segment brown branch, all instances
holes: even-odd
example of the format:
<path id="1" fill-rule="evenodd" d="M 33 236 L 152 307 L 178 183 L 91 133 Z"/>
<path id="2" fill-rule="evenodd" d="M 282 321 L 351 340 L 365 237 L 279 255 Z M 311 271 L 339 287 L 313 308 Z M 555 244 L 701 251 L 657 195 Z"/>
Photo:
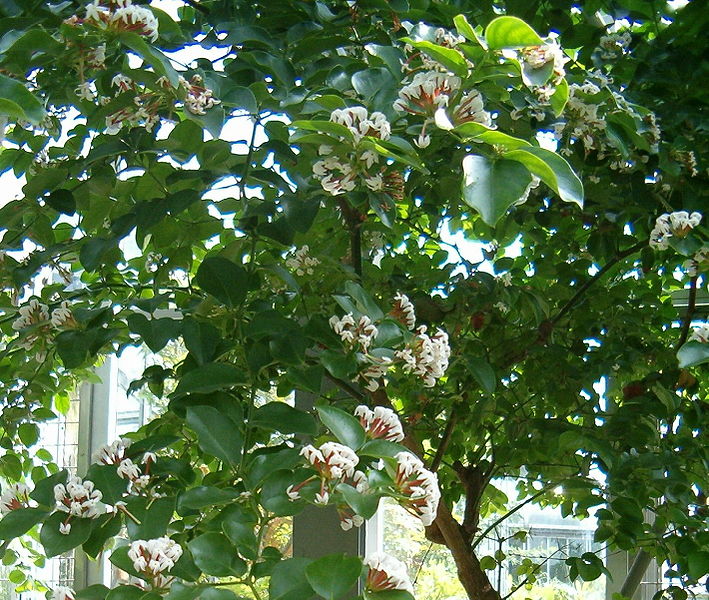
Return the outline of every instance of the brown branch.
<path id="1" fill-rule="evenodd" d="M 348 383 L 340 379 L 333 376 L 325 370 L 325 377 L 334 384 L 353 398 L 359 401 L 363 401 L 367 396 Z"/>
<path id="2" fill-rule="evenodd" d="M 635 253 L 647 245 L 647 239 L 634 245 L 627 249 L 620 252 L 595 274 L 582 285 L 579 288 L 572 298 L 564 305 L 556 315 L 549 320 L 550 324 L 554 325 L 567 313 L 573 309 L 579 300 L 591 286 L 598 282 L 603 276 L 622 260 Z"/>
<path id="3" fill-rule="evenodd" d="M 688 304 L 687 311 L 684 317 L 680 337 L 675 347 L 675 351 L 679 349 L 686 341 L 688 336 L 692 320 L 696 309 L 697 287 L 698 275 L 696 275 L 690 279 L 690 286 L 688 298 Z"/>
<path id="4" fill-rule="evenodd" d="M 443 459 L 443 456 L 450 442 L 454 428 L 457 422 L 457 413 L 452 408 L 443 434 L 435 455 L 431 463 L 430 468 L 431 472 L 436 472 L 440 466 Z"/>

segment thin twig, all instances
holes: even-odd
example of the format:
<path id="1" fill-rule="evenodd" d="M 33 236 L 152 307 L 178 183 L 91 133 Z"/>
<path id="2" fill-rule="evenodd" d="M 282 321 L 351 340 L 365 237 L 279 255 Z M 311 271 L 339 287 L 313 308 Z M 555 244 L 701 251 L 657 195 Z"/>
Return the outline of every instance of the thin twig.
<path id="1" fill-rule="evenodd" d="M 433 473 L 437 471 L 443 459 L 443 455 L 447 449 L 449 443 L 452 436 L 453 430 L 457 421 L 457 413 L 452 409 L 447 422 L 445 430 L 430 466 L 430 469 Z"/>
<path id="2" fill-rule="evenodd" d="M 578 301 L 589 288 L 598 281 L 619 262 L 624 259 L 640 250 L 647 245 L 647 240 L 644 240 L 619 253 L 594 275 L 584 283 L 572 297 L 560 310 L 555 316 L 550 319 L 550 324 L 556 324 L 564 315 L 572 310 Z"/>

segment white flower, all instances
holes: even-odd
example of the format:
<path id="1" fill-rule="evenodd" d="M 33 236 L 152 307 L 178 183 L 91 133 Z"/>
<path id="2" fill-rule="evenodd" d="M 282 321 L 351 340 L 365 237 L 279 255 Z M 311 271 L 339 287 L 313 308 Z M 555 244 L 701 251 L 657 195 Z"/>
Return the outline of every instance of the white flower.
<path id="1" fill-rule="evenodd" d="M 508 287 L 512 285 L 512 277 L 511 273 L 507 272 L 498 275 L 497 278 L 502 284 L 503 286 Z"/>
<path id="2" fill-rule="evenodd" d="M 349 108 L 337 109 L 332 112 L 330 116 L 330 121 L 336 123 L 344 125 L 351 131 L 355 143 L 357 143 L 365 136 L 373 136 L 386 141 L 390 136 L 391 127 L 385 115 L 380 112 L 373 112 L 370 116 L 365 108 L 361 107 L 351 107 Z"/>
<path id="3" fill-rule="evenodd" d="M 52 311 L 50 320 L 53 327 L 60 329 L 64 329 L 73 328 L 76 324 L 75 320 L 68 301 L 63 301 L 60 306 Z"/>
<path id="4" fill-rule="evenodd" d="M 118 465 L 125 457 L 125 453 L 128 447 L 130 447 L 132 440 L 125 438 L 121 438 L 114 441 L 110 444 L 104 445 L 97 449 L 92 456 L 92 462 L 105 464 Z"/>
<path id="5" fill-rule="evenodd" d="M 4 487 L 0 496 L 0 515 L 4 516 L 9 512 L 21 508 L 26 508 L 30 506 L 29 490 L 28 486 L 23 483 L 11 483 Z"/>
<path id="6" fill-rule="evenodd" d="M 413 587 L 404 564 L 397 559 L 389 555 L 382 553 L 377 553 L 365 558 L 364 563 L 369 569 L 365 584 L 365 589 L 373 593 L 390 590 L 399 590 L 408 592 L 413 595 Z"/>
<path id="7" fill-rule="evenodd" d="M 602 36 L 599 41 L 599 46 L 595 49 L 600 52 L 601 58 L 605 60 L 612 60 L 625 53 L 632 40 L 631 34 L 628 31 L 621 34 L 617 33 L 611 33 L 608 35 Z"/>
<path id="8" fill-rule="evenodd" d="M 28 303 L 20 307 L 18 311 L 19 315 L 15 320 L 12 325 L 13 330 L 18 331 L 23 329 L 49 320 L 49 314 L 47 306 L 39 302 L 36 298 L 32 298 Z"/>
<path id="9" fill-rule="evenodd" d="M 286 259 L 286 266 L 295 271 L 297 275 L 301 276 L 306 274 L 311 276 L 314 272 L 314 267 L 320 264 L 319 260 L 309 255 L 309 245 L 305 245 L 295 251 L 293 255 Z"/>
<path id="10" fill-rule="evenodd" d="M 142 474 L 138 466 L 135 465 L 131 459 L 125 457 L 120 463 L 117 468 L 117 473 L 121 478 L 126 479 L 133 480 L 139 478 Z"/>
<path id="11" fill-rule="evenodd" d="M 415 456 L 408 452 L 400 452 L 395 457 L 397 465 L 394 482 L 398 492 L 407 498 L 398 499 L 399 504 L 412 514 L 419 517 L 425 527 L 430 525 L 436 517 L 440 496 L 440 491 L 436 474 L 426 469 L 421 461 Z"/>
<path id="12" fill-rule="evenodd" d="M 340 479 L 345 476 L 351 478 L 354 476 L 355 468 L 359 461 L 359 458 L 353 450 L 348 447 L 336 442 L 326 442 L 318 448 L 308 445 L 303 448 L 300 453 L 320 474 L 324 479 Z"/>
<path id="13" fill-rule="evenodd" d="M 207 110 L 222 102 L 218 99 L 213 97 L 213 90 L 204 86 L 202 78 L 198 75 L 194 75 L 189 82 L 180 76 L 179 81 L 182 88 L 186 91 L 186 95 L 184 103 L 188 111 L 194 114 L 201 115 L 205 115 Z"/>
<path id="14" fill-rule="evenodd" d="M 94 489 L 94 483 L 88 480 L 82 481 L 79 477 L 73 476 L 67 481 L 66 485 L 62 484 L 57 484 L 54 488 L 54 492 L 56 503 L 56 510 L 67 513 L 72 517 L 95 518 L 107 512 L 105 506 L 101 503 L 102 495 L 101 491 Z"/>
<path id="15" fill-rule="evenodd" d="M 474 122 L 479 123 L 487 127 L 493 127 L 493 122 L 491 113 L 485 110 L 482 95 L 475 89 L 464 94 L 459 103 L 455 107 L 452 112 L 454 124 L 458 125 L 468 122 Z"/>
<path id="16" fill-rule="evenodd" d="M 172 569 L 183 553 L 182 547 L 173 540 L 167 537 L 161 537 L 156 539 L 146 540 L 137 540 L 131 543 L 128 552 L 128 556 L 133 562 L 134 569 L 142 574 L 152 581 L 154 586 L 163 587 L 168 581 L 162 574 Z"/>
<path id="17" fill-rule="evenodd" d="M 298 491 L 294 489 L 295 487 L 294 485 L 290 485 L 286 490 L 286 494 L 290 500 L 294 501 L 300 499 L 301 497 Z"/>
<path id="18" fill-rule="evenodd" d="M 390 314 L 396 319 L 400 321 L 410 330 L 414 328 L 416 321 L 415 310 L 414 306 L 406 295 L 399 292 L 396 292 L 394 306 Z"/>
<path id="19" fill-rule="evenodd" d="M 321 490 L 321 492 L 316 493 L 315 500 L 314 498 L 314 503 L 318 505 L 327 505 L 329 501 L 329 493 L 325 490 Z"/>
<path id="20" fill-rule="evenodd" d="M 507 314 L 505 313 L 509 312 L 509 308 L 505 303 L 501 302 L 498 302 L 494 304 L 494 308 L 495 308 L 501 312 L 503 314 Z"/>
<path id="21" fill-rule="evenodd" d="M 670 213 L 665 213 L 658 217 L 654 227 L 650 234 L 649 246 L 658 250 L 665 250 L 669 245 L 669 237 L 685 237 L 694 227 L 698 226 L 702 219 L 701 213 L 697 212 L 688 213 L 687 211 L 677 211 Z"/>
<path id="22" fill-rule="evenodd" d="M 348 313 L 340 319 L 336 316 L 331 317 L 329 321 L 331 327 L 341 338 L 345 345 L 352 346 L 359 344 L 364 352 L 367 352 L 371 344 L 378 335 L 378 330 L 369 317 L 365 315 L 361 316 L 356 324 L 351 313 Z"/>
<path id="23" fill-rule="evenodd" d="M 105 68 L 106 48 L 105 42 L 87 53 L 87 63 L 90 68 L 99 69 Z"/>
<path id="24" fill-rule="evenodd" d="M 153 42 L 157 40 L 158 36 L 158 21 L 154 14 L 147 8 L 132 5 L 131 0 L 119 0 L 118 7 L 113 13 L 110 18 L 110 23 L 114 25 L 119 25 L 118 28 L 138 33 L 147 37 Z"/>
<path id="25" fill-rule="evenodd" d="M 369 437 L 373 439 L 380 438 L 394 442 L 401 442 L 405 437 L 400 420 L 396 414 L 392 409 L 386 407 L 378 406 L 371 410 L 366 405 L 360 405 L 355 410 L 353 414 L 359 418 L 362 425 Z"/>
<path id="26" fill-rule="evenodd" d="M 88 82 L 82 82 L 74 91 L 77 96 L 82 99 L 90 101 L 94 101 L 95 97 L 91 84 Z"/>
<path id="27" fill-rule="evenodd" d="M 133 83 L 131 79 L 124 75 L 119 73 L 112 78 L 111 83 L 111 87 L 117 87 L 119 91 L 117 93 L 123 92 L 127 91 L 132 88 Z"/>
<path id="28" fill-rule="evenodd" d="M 67 535 L 71 532 L 71 523 L 67 522 L 61 522 L 59 526 L 59 530 L 60 534 Z"/>
<path id="29" fill-rule="evenodd" d="M 527 63 L 532 69 L 538 69 L 544 67 L 548 62 L 553 62 L 553 74 L 552 81 L 558 83 L 565 75 L 565 70 L 564 66 L 570 59 L 563 51 L 556 41 L 537 46 L 532 46 L 522 49 L 520 53 L 523 61 Z"/>
<path id="30" fill-rule="evenodd" d="M 415 138 L 414 143 L 418 148 L 424 149 L 429 146 L 431 141 L 431 137 L 427 134 L 422 131 L 416 139 Z"/>
<path id="31" fill-rule="evenodd" d="M 62 586 L 57 586 L 53 591 L 52 596 L 52 600 L 75 600 L 75 594 L 74 590 L 68 587 Z"/>
<path id="32" fill-rule="evenodd" d="M 709 343 L 709 323 L 704 323 L 699 326 L 694 328 L 690 336 L 689 337 L 688 341 L 694 341 L 702 343 Z"/>
<path id="33" fill-rule="evenodd" d="M 384 377 L 387 373 L 393 362 L 389 357 L 379 357 L 371 355 L 366 355 L 366 359 L 371 361 L 365 370 L 358 374 L 358 378 L 363 380 L 367 390 L 373 392 L 380 388 L 378 380 Z"/>
<path id="34" fill-rule="evenodd" d="M 394 102 L 393 107 L 397 111 L 432 117 L 439 108 L 445 108 L 448 104 L 450 99 L 460 88 L 461 80 L 457 77 L 434 71 L 416 73 L 411 82 L 403 87 L 399 92 L 399 98 Z"/>
<path id="35" fill-rule="evenodd" d="M 448 367 L 450 355 L 450 349 L 447 333 L 439 328 L 433 336 L 428 336 L 426 326 L 421 326 L 416 330 L 417 334 L 404 350 L 400 350 L 395 353 L 396 358 L 403 362 L 403 370 L 407 373 L 414 373 L 422 378 L 425 387 L 433 387 L 436 381 L 444 375 Z"/>

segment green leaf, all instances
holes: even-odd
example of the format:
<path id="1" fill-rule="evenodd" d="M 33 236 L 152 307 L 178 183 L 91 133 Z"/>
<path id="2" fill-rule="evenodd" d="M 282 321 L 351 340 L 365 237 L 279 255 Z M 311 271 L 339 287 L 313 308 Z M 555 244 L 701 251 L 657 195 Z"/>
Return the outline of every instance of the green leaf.
<path id="1" fill-rule="evenodd" d="M 196 564 L 205 574 L 221 577 L 240 576 L 246 572 L 246 563 L 238 557 L 236 549 L 222 533 L 209 532 L 201 535 L 189 542 L 188 546 Z"/>
<path id="2" fill-rule="evenodd" d="M 353 136 L 351 131 L 344 125 L 322 120 L 297 120 L 292 123 L 292 127 L 299 129 L 310 131 L 314 131 L 320 133 L 324 133 L 338 137 L 343 137 L 349 141 L 353 141 Z"/>
<path id="3" fill-rule="evenodd" d="M 46 112 L 37 98 L 20 82 L 0 73 L 0 115 L 8 116 L 13 119 L 20 119 L 27 120 L 36 125 L 40 123 L 46 116 Z"/>
<path id="4" fill-rule="evenodd" d="M 20 508 L 8 512 L 0 522 L 0 539 L 9 540 L 23 535 L 35 525 L 43 520 L 50 512 L 37 508 Z"/>
<path id="5" fill-rule="evenodd" d="M 73 215 L 76 211 L 76 203 L 73 194 L 70 190 L 60 188 L 53 191 L 44 199 L 48 206 L 61 213 L 69 215 Z"/>
<path id="6" fill-rule="evenodd" d="M 703 343 L 696 341 L 689 341 L 679 348 L 677 355 L 680 367 L 683 368 L 695 366 L 702 364 L 709 361 L 709 343 Z"/>
<path id="7" fill-rule="evenodd" d="M 116 548 L 110 555 L 109 560 L 111 563 L 120 569 L 133 576 L 144 579 L 144 575 L 135 570 L 132 559 L 128 557 L 129 545 L 125 544 Z"/>
<path id="8" fill-rule="evenodd" d="M 529 146 L 505 153 L 504 158 L 520 162 L 558 194 L 563 201 L 576 203 L 581 207 L 583 206 L 584 194 L 583 185 L 566 160 L 555 152 L 534 146 Z"/>
<path id="9" fill-rule="evenodd" d="M 40 531 L 40 541 L 44 548 L 47 558 L 59 555 L 83 544 L 90 537 L 93 522 L 91 519 L 77 518 L 71 518 L 71 531 L 67 534 L 60 533 L 59 528 L 60 524 L 68 517 L 67 513 L 57 512 L 50 516 L 44 523 Z"/>
<path id="10" fill-rule="evenodd" d="M 479 140 L 491 145 L 501 146 L 510 150 L 532 145 L 524 140 L 487 127 L 479 123 L 469 122 L 455 127 L 454 132 L 459 134 L 465 139 Z"/>
<path id="11" fill-rule="evenodd" d="M 86 478 L 94 483 L 97 489 L 101 491 L 103 501 L 109 504 L 114 504 L 123 499 L 123 495 L 127 490 L 127 480 L 123 479 L 118 475 L 116 466 L 112 465 L 92 464 L 86 474 Z"/>
<path id="12" fill-rule="evenodd" d="M 360 558 L 340 555 L 330 555 L 317 559 L 305 568 L 306 579 L 316 593 L 328 600 L 335 600 L 344 596 L 355 586 L 362 570 L 362 562 Z"/>
<path id="13" fill-rule="evenodd" d="M 375 458 L 394 457 L 399 453 L 408 451 L 405 447 L 397 443 L 382 439 L 374 439 L 366 442 L 358 451 L 358 455 L 363 456 L 370 456 Z"/>
<path id="14" fill-rule="evenodd" d="M 187 490 L 178 497 L 178 512 L 183 513 L 184 509 L 191 509 L 198 510 L 210 506 L 214 506 L 227 503 L 232 501 L 239 497 L 239 492 L 233 489 L 223 489 L 212 486 L 198 486 L 198 487 Z"/>
<path id="15" fill-rule="evenodd" d="M 151 501 L 143 497 L 132 497 L 127 500 L 127 509 L 140 521 L 140 525 L 131 519 L 126 519 L 126 528 L 131 539 L 154 539 L 166 535 L 168 526 L 174 515 L 176 498 L 172 496 L 165 496 Z"/>
<path id="16" fill-rule="evenodd" d="M 484 41 L 484 40 L 479 37 L 464 15 L 461 14 L 454 17 L 453 21 L 459 34 L 466 38 L 467 40 L 478 43 L 482 48 L 487 49 L 487 46 Z"/>
<path id="17" fill-rule="evenodd" d="M 560 116 L 563 112 L 569 99 L 569 86 L 567 80 L 562 78 L 561 82 L 556 85 L 556 89 L 550 100 L 550 104 L 556 117 Z"/>
<path id="18" fill-rule="evenodd" d="M 512 205 L 521 199 L 531 179 L 528 170 L 521 165 L 513 161 L 503 159 L 494 161 L 486 157 L 475 155 L 467 155 L 463 161 L 463 171 L 464 175 L 463 190 L 463 200 L 470 206 L 479 212 L 483 221 L 493 227 Z"/>
<path id="19" fill-rule="evenodd" d="M 210 324 L 190 318 L 186 318 L 183 322 L 182 333 L 186 347 L 195 358 L 200 365 L 207 363 L 216 357 L 217 348 L 221 340 L 221 336 L 216 328 Z"/>
<path id="20" fill-rule="evenodd" d="M 373 493 L 363 494 L 351 486 L 346 484 L 341 484 L 336 487 L 342 494 L 348 505 L 353 509 L 355 513 L 361 516 L 365 519 L 370 519 L 376 512 L 379 506 L 380 495 Z"/>
<path id="21" fill-rule="evenodd" d="M 413 596 L 409 592 L 402 590 L 387 590 L 379 592 L 369 592 L 365 590 L 363 597 L 366 600 L 415 600 Z"/>
<path id="22" fill-rule="evenodd" d="M 256 560 L 258 556 L 258 540 L 255 534 L 253 523 L 243 523 L 230 520 L 222 522 L 222 527 L 223 531 L 231 542 L 236 546 L 241 555 L 250 560 Z"/>
<path id="23" fill-rule="evenodd" d="M 228 589 L 223 588 L 207 587 L 200 595 L 200 600 L 238 600 L 234 592 Z M 239 598 L 244 598 L 240 596 Z"/>
<path id="24" fill-rule="evenodd" d="M 36 424 L 32 423 L 22 423 L 18 429 L 18 434 L 23 444 L 28 448 L 34 445 L 38 441 L 40 436 L 40 432 L 39 428 Z"/>
<path id="25" fill-rule="evenodd" d="M 121 585 L 110 590 L 106 596 L 106 600 L 138 600 L 145 595 L 145 590 L 134 585 Z"/>
<path id="26" fill-rule="evenodd" d="M 248 274 L 242 267 L 225 258 L 217 256 L 205 258 L 200 265 L 194 279 L 195 283 L 203 290 L 216 298 L 228 307 L 233 308 L 238 306 L 245 300 L 248 288 Z"/>
<path id="27" fill-rule="evenodd" d="M 240 370 L 228 363 L 207 363 L 189 371 L 182 377 L 172 397 L 179 397 L 188 394 L 205 394 L 219 390 L 232 388 L 240 384 L 244 383 L 244 377 Z"/>
<path id="28" fill-rule="evenodd" d="M 365 440 L 365 431 L 357 418 L 346 412 L 338 408 L 331 406 L 317 406 L 316 409 L 323 424 L 334 434 L 338 441 L 346 445 L 357 451 L 363 444 Z"/>
<path id="29" fill-rule="evenodd" d="M 82 366 L 88 358 L 88 349 L 85 340 L 85 335 L 83 331 L 63 331 L 56 336 L 55 341 L 57 353 L 61 359 L 64 366 L 68 369 L 76 368 Z"/>
<path id="30" fill-rule="evenodd" d="M 381 320 L 384 316 L 384 314 L 372 297 L 358 284 L 352 281 L 347 281 L 344 286 L 346 293 L 355 300 L 358 310 L 364 314 L 368 315 L 372 320 L 376 321 Z"/>
<path id="31" fill-rule="evenodd" d="M 210 406 L 188 406 L 186 412 L 186 419 L 190 427 L 197 433 L 199 446 L 204 451 L 232 465 L 238 464 L 241 458 L 242 446 L 242 436 L 238 427 L 229 417 Z"/>
<path id="32" fill-rule="evenodd" d="M 75 594 L 75 598 L 78 600 L 104 600 L 111 589 L 101 584 L 95 584 L 79 590 Z"/>
<path id="33" fill-rule="evenodd" d="M 689 554 L 687 558 L 689 575 L 698 580 L 705 576 L 709 571 L 709 551 L 701 550 Z"/>
<path id="34" fill-rule="evenodd" d="M 54 487 L 58 484 L 63 484 L 67 482 L 68 472 L 65 468 L 50 476 L 35 482 L 35 489 L 30 493 L 30 497 L 41 505 L 54 508 L 55 504 Z"/>
<path id="35" fill-rule="evenodd" d="M 121 32 L 118 37 L 121 42 L 142 57 L 147 64 L 152 65 L 155 72 L 168 78 L 174 88 L 178 88 L 179 79 L 179 75 L 172 66 L 168 57 L 158 50 L 150 45 L 139 35 L 135 33 L 125 32 Z"/>
<path id="36" fill-rule="evenodd" d="M 490 22 L 485 31 L 484 36 L 489 48 L 495 50 L 543 45 L 544 41 L 529 25 L 519 18 L 511 16 L 501 16 Z"/>
<path id="37" fill-rule="evenodd" d="M 472 374 L 481 387 L 487 394 L 491 395 L 495 392 L 497 381 L 494 371 L 488 362 L 484 358 L 470 357 L 465 361 L 469 367 Z"/>
<path id="38" fill-rule="evenodd" d="M 250 421 L 250 425 L 277 431 L 288 434 L 293 433 L 297 433 L 313 435 L 317 432 L 317 426 L 315 420 L 312 415 L 306 412 L 292 407 L 282 402 L 270 402 L 258 408 L 254 412 Z"/>
<path id="39" fill-rule="evenodd" d="M 158 352 L 164 348 L 168 341 L 177 338 L 180 334 L 182 326 L 181 321 L 169 318 L 149 319 L 143 314 L 135 313 L 128 316 L 127 321 L 130 331 L 139 335 L 148 347 L 154 352 Z"/>
<path id="40" fill-rule="evenodd" d="M 269 596 L 270 600 L 308 600 L 314 595 L 314 591 L 308 582 L 306 577 L 305 570 L 312 561 L 312 559 L 298 557 L 285 560 L 278 563 L 273 569 L 269 585 Z"/>
<path id="41" fill-rule="evenodd" d="M 381 67 L 371 67 L 364 70 L 354 73 L 351 78 L 352 86 L 359 95 L 366 100 L 371 101 L 379 94 L 384 91 L 393 91 L 393 86 L 399 84 L 392 77 L 388 69 Z"/>
<path id="42" fill-rule="evenodd" d="M 100 553 L 104 551 L 104 546 L 108 540 L 117 536 L 121 531 L 123 524 L 122 514 L 118 513 L 107 513 L 96 519 L 89 538 L 82 546 L 82 550 L 92 558 L 96 558 Z"/>
<path id="43" fill-rule="evenodd" d="M 443 66 L 448 70 L 461 77 L 466 77 L 468 74 L 468 65 L 462 54 L 458 51 L 452 48 L 441 46 L 426 40 L 416 41 L 409 38 L 403 38 L 401 41 L 421 50 Z"/>

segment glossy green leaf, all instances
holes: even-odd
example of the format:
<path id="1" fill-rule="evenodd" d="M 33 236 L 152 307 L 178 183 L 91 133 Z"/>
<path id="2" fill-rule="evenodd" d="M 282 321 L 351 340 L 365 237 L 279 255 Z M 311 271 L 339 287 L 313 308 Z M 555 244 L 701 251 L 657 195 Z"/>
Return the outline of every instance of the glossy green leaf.
<path id="1" fill-rule="evenodd" d="M 306 579 L 315 592 L 327 600 L 337 600 L 349 592 L 357 582 L 362 568 L 362 562 L 360 558 L 340 554 L 325 556 L 314 561 L 305 568 Z"/>
<path id="2" fill-rule="evenodd" d="M 244 268 L 223 257 L 207 257 L 201 264 L 195 276 L 195 283 L 203 290 L 210 294 L 229 307 L 237 307 L 245 300 L 248 288 L 248 276 Z"/>
<path id="3" fill-rule="evenodd" d="M 525 191 L 531 180 L 528 170 L 516 162 L 502 159 L 494 160 L 478 155 L 467 155 L 463 161 L 463 169 L 464 177 L 462 195 L 465 202 L 480 213 L 482 220 L 493 227 L 512 205 L 523 197 Z"/>
<path id="4" fill-rule="evenodd" d="M 93 519 L 77 518 L 71 518 L 71 531 L 67 534 L 60 533 L 60 526 L 67 518 L 67 513 L 57 512 L 52 515 L 45 521 L 40 530 L 40 541 L 45 551 L 46 556 L 50 558 L 66 552 L 83 544 L 89 537 L 91 533 L 93 523 Z"/>
<path id="5" fill-rule="evenodd" d="M 709 343 L 703 343 L 696 341 L 691 341 L 684 344 L 678 349 L 677 356 L 679 362 L 679 366 L 683 368 L 697 366 L 709 361 Z"/>
<path id="6" fill-rule="evenodd" d="M 308 582 L 305 572 L 305 570 L 312 561 L 312 559 L 297 557 L 280 562 L 274 567 L 269 584 L 269 596 L 270 600 L 310 600 L 315 592 Z"/>
<path id="7" fill-rule="evenodd" d="M 422 51 L 438 62 L 448 70 L 461 77 L 466 77 L 468 73 L 468 64 L 462 54 L 457 50 L 439 45 L 426 40 L 416 41 L 409 38 L 403 38 L 402 42 L 407 43 L 416 48 Z"/>
<path id="8" fill-rule="evenodd" d="M 268 429 L 274 430 L 284 433 L 296 433 L 314 435 L 317 430 L 316 423 L 312 415 L 281 402 L 270 402 L 256 409 L 249 424 Z"/>
<path id="9" fill-rule="evenodd" d="M 224 363 L 207 363 L 196 368 L 186 373 L 181 379 L 173 395 L 174 397 L 178 397 L 188 394 L 205 394 L 219 390 L 231 388 L 244 382 L 244 376 L 240 370 L 230 364 Z"/>
<path id="10" fill-rule="evenodd" d="M 492 20 L 485 30 L 484 36 L 490 50 L 497 50 L 509 48 L 516 48 L 541 45 L 544 43 L 542 39 L 529 25 L 519 18 L 511 16 L 502 16 Z"/>
<path id="11" fill-rule="evenodd" d="M 363 444 L 365 440 L 365 432 L 358 419 L 346 412 L 336 407 L 322 405 L 324 406 L 317 406 L 316 409 L 322 422 L 335 436 L 339 442 L 344 444 L 355 450 L 359 449 Z"/>
<path id="12" fill-rule="evenodd" d="M 210 406 L 189 406 L 187 410 L 187 423 L 197 433 L 199 446 L 203 451 L 216 457 L 232 465 L 236 465 L 240 461 L 242 450 L 242 436 L 238 427 L 229 417 Z"/>
<path id="13" fill-rule="evenodd" d="M 28 531 L 35 525 L 43 520 L 50 512 L 36 508 L 20 508 L 8 512 L 0 521 L 0 539 L 9 540 L 22 535 Z"/>
<path id="14" fill-rule="evenodd" d="M 28 120 L 34 124 L 38 124 L 45 118 L 46 113 L 39 100 L 20 82 L 0 73 L 0 114 L 15 119 L 21 119 Z"/>
<path id="15" fill-rule="evenodd" d="M 188 544 L 196 565 L 206 574 L 220 577 L 239 576 L 246 572 L 246 563 L 238 557 L 236 549 L 222 533 L 210 532 L 201 535 L 192 540 Z"/>

